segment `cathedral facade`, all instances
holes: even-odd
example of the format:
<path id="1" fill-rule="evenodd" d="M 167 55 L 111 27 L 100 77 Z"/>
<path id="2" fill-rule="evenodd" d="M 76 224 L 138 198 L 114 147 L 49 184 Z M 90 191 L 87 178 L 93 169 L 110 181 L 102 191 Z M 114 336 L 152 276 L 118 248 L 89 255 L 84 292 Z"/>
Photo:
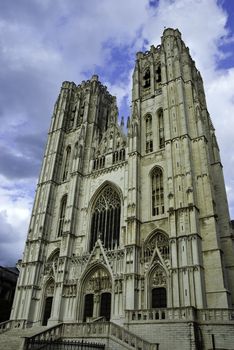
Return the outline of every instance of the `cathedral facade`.
<path id="1" fill-rule="evenodd" d="M 152 342 L 155 336 L 161 345 L 160 349 L 191 349 L 183 345 L 182 335 L 177 344 L 178 327 L 194 327 L 194 348 L 210 349 L 213 343 L 228 344 L 234 341 L 227 335 L 233 333 L 234 269 L 233 233 L 231 228 L 221 163 L 214 128 L 207 109 L 202 79 L 178 30 L 167 28 L 163 34 L 160 45 L 151 47 L 149 51 L 137 53 L 132 86 L 132 106 L 131 115 L 125 128 L 123 121 L 119 124 L 116 100 L 101 83 L 96 75 L 79 85 L 72 82 L 64 82 L 54 108 L 48 139 L 37 189 L 11 317 L 12 320 L 26 320 L 31 324 L 53 325 L 63 322 L 90 323 L 100 320 L 110 321 L 126 328 Z M 174 335 L 170 346 L 167 339 L 167 331 Z"/>

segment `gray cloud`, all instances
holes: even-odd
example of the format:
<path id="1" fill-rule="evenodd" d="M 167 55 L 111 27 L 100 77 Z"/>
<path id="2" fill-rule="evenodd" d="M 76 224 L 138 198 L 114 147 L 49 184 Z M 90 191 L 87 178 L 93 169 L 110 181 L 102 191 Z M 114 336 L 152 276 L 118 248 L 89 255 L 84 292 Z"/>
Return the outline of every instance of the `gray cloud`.
<path id="1" fill-rule="evenodd" d="M 0 154 L 0 173 L 6 177 L 10 179 L 14 179 L 29 178 L 37 176 L 39 171 L 41 161 L 41 157 L 36 158 L 34 157 L 28 157 L 27 158 L 25 154 L 20 155 L 16 155 L 12 153 L 7 149 L 6 148 L 2 148 Z"/>
<path id="2" fill-rule="evenodd" d="M 0 265 L 13 266 L 14 266 L 17 261 L 20 257 L 22 253 L 22 237 L 21 233 L 14 230 L 12 226 L 7 222 L 6 218 L 6 214 L 2 212 L 0 212 L 0 243 L 1 241 L 0 248 Z"/>
<path id="3" fill-rule="evenodd" d="M 0 173 L 1 181 L 8 185 L 6 191 L 4 187 L 4 199 L 0 205 L 0 210 L 6 210 L 8 217 L 0 215 L 0 242 L 7 241 L 0 245 L 0 258 L 7 263 L 11 254 L 15 260 L 17 255 L 10 249 L 10 239 L 15 238 L 14 250 L 22 249 L 29 216 L 25 216 L 19 231 L 14 225 L 14 220 L 10 214 L 19 196 L 15 189 L 20 185 L 27 192 L 29 181 L 35 182 L 35 177 L 38 177 L 53 107 L 63 80 L 79 81 L 89 78 L 86 72 L 93 74 L 98 69 L 104 74 L 105 84 L 111 87 L 110 92 L 118 94 L 120 102 L 131 94 L 130 64 L 126 58 L 132 56 L 132 62 L 136 51 L 141 50 L 146 41 L 157 45 L 165 25 L 179 27 L 186 43 L 190 48 L 193 56 L 208 86 L 212 86 L 223 72 L 215 70 L 217 58 L 220 52 L 219 43 L 221 37 L 225 38 L 227 31 L 225 25 L 227 16 L 222 8 L 214 0 L 196 1 L 179 1 L 160 0 L 157 8 L 149 8 L 147 0 L 138 1 L 136 7 L 136 0 L 88 0 L 84 1 L 70 0 L 52 0 L 1 0 L 0 20 L 0 138 L 1 142 L 0 163 Z M 230 143 L 231 137 L 229 132 L 234 126 L 230 117 L 231 113 L 226 113 L 227 126 L 218 141 L 222 148 L 227 169 L 226 178 L 230 193 L 234 190 L 233 177 L 234 161 L 231 155 Z M 215 95 L 213 91 L 209 92 L 208 97 L 212 112 L 212 116 L 219 128 L 218 120 L 221 112 L 217 113 L 218 108 L 224 110 L 224 103 L 228 105 L 227 110 L 234 111 L 234 102 L 230 100 L 221 101 L 220 96 L 224 96 L 224 89 L 220 83 L 219 96 Z M 33 194 L 31 193 L 30 201 L 25 193 L 17 204 L 16 216 L 20 222 L 23 207 L 30 211 Z M 231 76 L 225 81 L 232 90 L 234 80 Z M 126 67 L 125 74 L 118 71 L 122 64 Z M 207 23 L 207 16 L 214 19 Z M 121 55 L 121 50 L 126 51 L 126 55 Z M 233 198 L 229 197 L 233 205 Z M 113 52 L 113 48 L 119 49 Z M 4 184 L 0 184 L 0 190 Z"/>

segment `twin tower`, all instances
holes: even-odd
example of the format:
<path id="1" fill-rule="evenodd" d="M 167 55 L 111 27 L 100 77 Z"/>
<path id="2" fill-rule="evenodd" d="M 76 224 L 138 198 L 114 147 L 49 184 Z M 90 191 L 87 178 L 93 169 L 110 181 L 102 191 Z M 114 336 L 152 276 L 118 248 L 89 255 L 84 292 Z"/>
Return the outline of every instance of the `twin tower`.
<path id="1" fill-rule="evenodd" d="M 11 318 L 46 325 L 53 325 L 59 322 L 90 322 L 101 318 L 121 325 L 151 341 L 155 331 L 162 345 L 161 349 L 188 349 L 181 338 L 176 342 L 179 324 L 185 330 L 192 324 L 199 328 L 199 337 L 203 336 L 204 349 L 208 348 L 208 327 L 213 335 L 223 334 L 233 325 L 231 309 L 234 303 L 234 262 L 233 233 L 231 229 L 221 163 L 214 128 L 207 109 L 202 79 L 178 30 L 167 28 L 163 34 L 160 45 L 151 47 L 149 51 L 137 53 L 132 86 L 132 111 L 125 128 L 122 121 L 119 126 L 116 100 L 99 81 L 96 75 L 77 86 L 72 82 L 64 82 L 55 105 L 30 223 Z M 167 332 L 175 335 L 171 345 L 164 345 Z M 215 326 L 222 323 L 218 331 Z"/>

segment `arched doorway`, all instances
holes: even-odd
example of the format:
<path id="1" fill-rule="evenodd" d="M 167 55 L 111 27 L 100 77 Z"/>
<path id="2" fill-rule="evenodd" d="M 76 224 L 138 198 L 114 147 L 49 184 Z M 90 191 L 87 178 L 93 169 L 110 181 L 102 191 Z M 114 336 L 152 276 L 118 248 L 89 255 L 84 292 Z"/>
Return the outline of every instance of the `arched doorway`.
<path id="1" fill-rule="evenodd" d="M 157 265 L 153 270 L 151 274 L 150 275 L 150 281 L 149 286 L 150 284 L 150 291 L 149 289 L 150 294 L 149 298 L 150 302 L 150 307 L 153 308 L 163 308 L 167 307 L 167 276 L 165 270 L 159 265 Z"/>
<path id="2" fill-rule="evenodd" d="M 54 280 L 51 280 L 47 285 L 45 291 L 45 299 L 43 316 L 42 325 L 45 326 L 46 326 L 51 315 L 53 299 L 54 289 Z"/>
<path id="3" fill-rule="evenodd" d="M 105 268 L 101 267 L 90 272 L 84 283 L 83 294 L 84 295 L 83 300 L 83 321 L 85 322 L 98 317 L 103 317 L 109 321 L 111 317 L 111 311 L 112 293 L 111 295 L 112 288 L 112 284 L 111 277 L 108 271 Z"/>

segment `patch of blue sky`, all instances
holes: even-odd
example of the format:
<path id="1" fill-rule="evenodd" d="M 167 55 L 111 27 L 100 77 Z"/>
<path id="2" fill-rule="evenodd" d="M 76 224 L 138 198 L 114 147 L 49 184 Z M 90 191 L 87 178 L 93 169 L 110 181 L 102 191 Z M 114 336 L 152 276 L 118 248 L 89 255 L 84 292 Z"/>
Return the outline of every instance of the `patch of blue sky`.
<path id="1" fill-rule="evenodd" d="M 101 65 L 96 65 L 90 69 L 82 73 L 85 79 L 89 79 L 94 74 L 98 74 L 99 78 L 102 83 L 106 82 L 108 85 L 108 81 L 112 85 L 117 85 L 121 86 L 129 83 L 129 75 L 134 66 L 135 62 L 132 45 L 115 45 L 110 38 L 103 46 L 103 50 L 105 50 L 105 62 Z M 122 115 L 126 118 L 129 115 L 130 111 L 128 96 L 125 96 L 122 100 L 120 107 L 118 105 L 120 118 Z"/>
<path id="2" fill-rule="evenodd" d="M 129 71 L 133 66 L 134 62 L 132 59 L 131 48 L 127 45 L 114 45 L 111 39 L 103 44 L 103 49 L 105 52 L 105 60 L 102 65 L 96 65 L 91 69 L 81 73 L 88 79 L 92 74 L 98 74 L 102 82 L 105 81 L 110 82 L 110 84 L 118 84 L 123 81 L 127 80 Z"/>
<path id="3" fill-rule="evenodd" d="M 149 0 L 149 6 L 153 8 L 157 7 L 159 3 L 159 0 Z"/>
<path id="4" fill-rule="evenodd" d="M 108 85 L 108 81 L 112 85 L 119 85 L 128 84 L 129 80 L 129 74 L 133 70 L 135 63 L 135 47 L 134 42 L 130 43 L 127 45 L 121 44 L 117 45 L 110 39 L 103 44 L 103 50 L 105 50 L 105 62 L 101 65 L 95 65 L 90 69 L 82 72 L 84 79 L 89 79 L 93 74 L 97 74 L 101 82 L 106 82 Z M 130 114 L 130 107 L 129 95 L 127 95 L 122 98 L 121 105 L 118 105 L 119 111 L 119 120 L 123 115 L 126 123 L 127 118 Z M 145 52 L 143 51 L 149 50 L 149 42 L 146 38 L 142 42 L 142 46 L 137 50 Z M 136 39 L 141 36 L 142 29 L 139 29 L 136 35 Z"/>
<path id="5" fill-rule="evenodd" d="M 234 54 L 233 56 L 234 48 L 234 1 L 226 0 L 219 0 L 220 5 L 227 13 L 228 14 L 226 26 L 229 32 L 229 34 L 228 38 L 221 38 L 220 43 L 220 49 L 223 55 L 223 58 L 217 60 L 217 68 L 222 69 L 228 69 L 232 67 L 234 67 Z"/>

